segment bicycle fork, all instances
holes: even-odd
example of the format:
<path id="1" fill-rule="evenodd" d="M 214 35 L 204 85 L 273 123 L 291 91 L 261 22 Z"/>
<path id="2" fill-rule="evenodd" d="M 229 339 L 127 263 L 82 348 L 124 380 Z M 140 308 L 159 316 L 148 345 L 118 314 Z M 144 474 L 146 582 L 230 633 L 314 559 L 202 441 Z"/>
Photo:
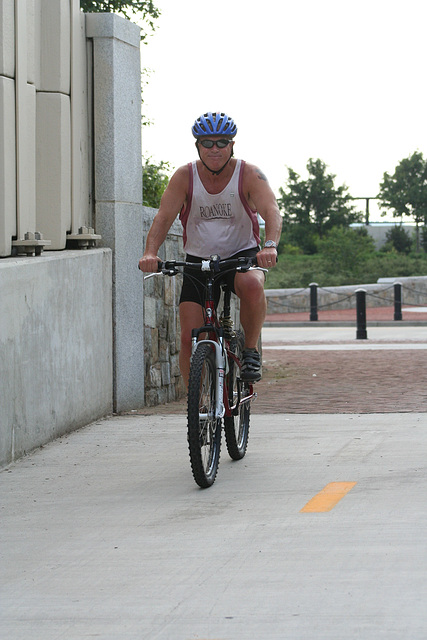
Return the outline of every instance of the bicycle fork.
<path id="1" fill-rule="evenodd" d="M 224 381 L 226 370 L 226 358 L 223 346 L 223 339 L 219 337 L 220 343 L 218 343 L 212 340 L 203 340 L 197 341 L 197 337 L 193 336 L 192 339 L 192 353 L 193 355 L 198 345 L 206 343 L 210 345 L 213 349 L 215 354 L 216 378 L 216 397 L 215 418 L 219 419 L 223 417 L 225 413 L 225 408 L 223 400 Z"/>

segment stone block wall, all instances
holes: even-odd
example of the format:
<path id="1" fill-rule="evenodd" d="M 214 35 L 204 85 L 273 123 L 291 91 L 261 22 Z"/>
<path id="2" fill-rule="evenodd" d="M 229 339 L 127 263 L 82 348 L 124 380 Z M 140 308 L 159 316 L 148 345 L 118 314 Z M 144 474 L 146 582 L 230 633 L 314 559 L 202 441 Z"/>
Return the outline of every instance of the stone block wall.
<path id="1" fill-rule="evenodd" d="M 179 371 L 180 327 L 178 307 L 182 276 L 166 277 L 158 275 L 144 280 L 144 306 L 145 382 L 145 406 L 153 406 L 173 401 L 185 396 L 185 388 Z M 166 241 L 160 250 L 159 254 L 162 259 L 184 260 L 182 229 L 179 222 L 175 222 L 171 229 Z M 144 239 L 147 234 L 156 210 L 144 207 Z"/>
<path id="2" fill-rule="evenodd" d="M 402 286 L 402 304 L 427 305 L 427 277 L 421 276 L 417 277 L 387 278 L 377 283 L 344 286 L 318 287 L 318 309 L 356 309 L 356 297 L 355 293 L 357 289 L 364 289 L 366 293 L 366 307 L 394 306 L 394 282 L 400 282 Z M 299 312 L 305 312 L 310 313 L 310 288 L 303 289 L 271 289 L 266 291 L 267 301 L 267 315 Z"/>

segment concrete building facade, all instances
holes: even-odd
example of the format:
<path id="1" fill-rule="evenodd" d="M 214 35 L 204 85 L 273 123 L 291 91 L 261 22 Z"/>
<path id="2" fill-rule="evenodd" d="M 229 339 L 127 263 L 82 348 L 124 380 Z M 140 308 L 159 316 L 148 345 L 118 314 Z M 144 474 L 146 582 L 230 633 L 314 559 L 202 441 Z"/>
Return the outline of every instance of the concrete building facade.
<path id="1" fill-rule="evenodd" d="M 136 265 L 143 249 L 144 220 L 151 214 L 142 205 L 140 27 L 114 14 L 82 14 L 78 0 L 0 0 L 0 464 L 5 464 L 53 438 L 112 413 L 135 409 L 144 405 L 144 331 L 143 278 Z"/>

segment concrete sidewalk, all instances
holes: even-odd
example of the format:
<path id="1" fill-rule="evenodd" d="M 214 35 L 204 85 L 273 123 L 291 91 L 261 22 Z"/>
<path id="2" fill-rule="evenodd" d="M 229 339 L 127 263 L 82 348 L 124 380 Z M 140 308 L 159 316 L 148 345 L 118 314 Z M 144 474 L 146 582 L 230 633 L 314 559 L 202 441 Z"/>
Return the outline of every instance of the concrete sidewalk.
<path id="1" fill-rule="evenodd" d="M 425 406 L 425 385 L 420 363 L 409 377 L 409 363 L 422 362 L 427 331 L 426 327 L 372 327 L 369 340 L 355 340 L 354 329 L 346 327 L 275 327 L 262 332 L 266 358 L 285 353 L 289 377 L 272 386 L 267 376 L 253 410 L 248 454 L 242 462 L 231 462 L 224 446 L 217 481 L 209 490 L 199 490 L 191 475 L 186 438 L 185 403 L 176 403 L 175 414 L 165 415 L 161 406 L 142 414 L 109 418 L 56 441 L 4 469 L 0 475 L 1 521 L 0 632 L 8 640 L 77 640 L 96 637 L 106 640 L 369 640 L 424 640 L 427 636 L 426 456 L 427 444 L 427 413 L 398 408 L 399 413 L 338 413 L 353 392 L 364 400 L 376 389 L 376 377 L 386 377 L 378 395 L 388 409 L 396 374 L 405 399 L 412 391 L 413 401 L 395 407 Z M 331 483 L 357 483 L 335 506 L 325 504 L 332 494 L 321 495 L 322 512 L 302 513 L 304 505 Z M 279 346 L 314 346 L 319 355 L 304 362 L 304 351 L 271 350 Z M 317 412 L 307 412 L 307 396 L 313 396 Z M 356 351 L 326 351 L 329 345 L 338 349 L 354 344 Z M 342 365 L 350 369 L 350 380 L 346 382 Z M 366 365 L 356 374 L 358 357 Z M 289 412 L 289 399 L 295 402 L 294 414 Z M 266 412 L 264 406 L 276 407 L 275 413 Z M 301 414 L 296 392 L 301 394 Z"/>
<path id="2" fill-rule="evenodd" d="M 106 640 L 357 640 L 425 640 L 427 634 L 426 480 L 427 413 L 361 415 L 253 415 L 248 453 L 243 461 L 232 463 L 224 448 L 217 481 L 209 490 L 198 490 L 192 479 L 188 457 L 184 416 L 169 415 L 112 417 L 65 437 L 15 463 L 1 473 L 1 636 L 10 640 L 78 640 L 97 637 Z M 300 513 L 308 501 L 332 481 L 358 483 L 331 510 L 318 513 Z"/>

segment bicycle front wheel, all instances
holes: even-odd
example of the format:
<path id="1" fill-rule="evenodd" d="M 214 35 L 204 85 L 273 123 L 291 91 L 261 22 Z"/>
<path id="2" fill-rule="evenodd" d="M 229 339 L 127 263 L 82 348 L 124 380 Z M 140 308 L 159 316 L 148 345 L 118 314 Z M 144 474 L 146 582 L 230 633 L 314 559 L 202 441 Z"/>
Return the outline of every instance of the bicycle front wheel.
<path id="1" fill-rule="evenodd" d="M 229 370 L 227 384 L 227 388 L 230 406 L 234 407 L 240 400 L 240 404 L 235 410 L 232 416 L 224 417 L 224 429 L 228 453 L 233 460 L 240 460 L 245 456 L 248 444 L 250 420 L 250 399 L 246 402 L 242 401 L 245 397 L 249 396 L 249 384 L 240 380 L 240 370 L 237 364 L 230 357 L 229 362 Z M 230 342 L 230 348 L 240 359 L 243 348 L 244 340 L 244 336 L 242 331 L 238 331 L 236 337 Z"/>
<path id="2" fill-rule="evenodd" d="M 211 345 L 205 343 L 198 346 L 192 357 L 189 377 L 188 398 L 188 438 L 191 467 L 195 481 L 202 488 L 207 488 L 214 483 L 217 473 L 220 455 L 221 437 L 221 419 L 215 417 L 216 401 L 216 370 L 215 353 Z"/>

